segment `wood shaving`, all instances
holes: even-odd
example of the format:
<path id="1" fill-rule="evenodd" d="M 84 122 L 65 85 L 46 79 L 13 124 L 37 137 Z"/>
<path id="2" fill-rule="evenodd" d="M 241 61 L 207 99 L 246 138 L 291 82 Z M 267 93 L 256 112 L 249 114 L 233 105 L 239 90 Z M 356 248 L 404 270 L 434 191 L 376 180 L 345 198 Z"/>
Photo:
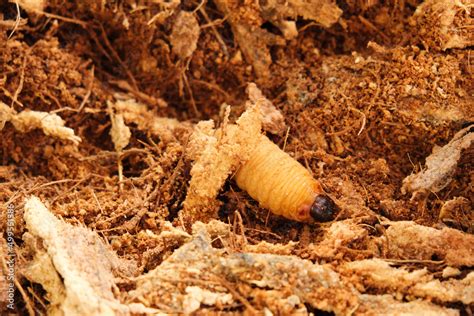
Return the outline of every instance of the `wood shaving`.
<path id="1" fill-rule="evenodd" d="M 455 221 L 460 218 L 467 217 L 471 223 L 474 222 L 474 213 L 472 210 L 472 206 L 471 202 L 467 198 L 461 197 L 457 197 L 445 202 L 442 206 L 440 211 L 438 217 L 441 221 Z"/>
<path id="2" fill-rule="evenodd" d="M 472 304 L 474 301 L 474 273 L 470 273 L 464 278 L 460 280 L 455 279 L 446 281 L 442 281 L 434 279 L 427 269 L 416 270 L 411 272 L 401 268 L 392 267 L 390 263 L 379 259 L 370 259 L 346 263 L 342 268 L 341 272 L 353 278 L 357 276 L 366 288 L 376 288 L 381 291 L 390 291 L 394 290 L 421 298 L 428 299 L 433 298 L 439 301 L 446 302 L 460 302 L 464 304 Z"/>
<path id="3" fill-rule="evenodd" d="M 107 247 L 96 234 L 84 227 L 74 227 L 59 220 L 50 212 L 38 198 L 33 196 L 26 201 L 24 217 L 30 240 L 38 239 L 45 248 L 44 250 L 36 250 L 35 260 L 30 263 L 28 276 L 31 281 L 43 284 L 50 295 L 51 300 L 49 310 L 49 315 L 113 315 L 117 313 L 134 313 L 153 312 L 153 309 L 144 307 L 142 304 L 124 305 L 116 298 L 112 290 L 115 285 L 113 271 L 118 269 L 122 263 Z"/>
<path id="4" fill-rule="evenodd" d="M 200 28 L 197 20 L 195 16 L 192 12 L 181 11 L 178 15 L 174 24 L 173 27 L 170 40 L 171 42 L 173 52 L 182 59 L 190 57 L 196 49 L 200 33 Z"/>
<path id="5" fill-rule="evenodd" d="M 5 124 L 11 120 L 13 115 L 14 115 L 14 111 L 4 103 L 0 102 L 0 131 L 4 128 Z"/>
<path id="6" fill-rule="evenodd" d="M 247 91 L 249 100 L 246 104 L 246 108 L 250 107 L 253 104 L 258 102 L 260 109 L 260 119 L 262 123 L 262 127 L 264 130 L 274 134 L 283 134 L 287 128 L 285 123 L 284 118 L 280 111 L 273 105 L 271 101 L 266 98 L 258 87 L 255 83 L 250 83 L 247 87 Z"/>
<path id="7" fill-rule="evenodd" d="M 390 226 L 386 231 L 386 236 L 388 240 L 388 254 L 391 258 L 417 260 L 442 260 L 449 265 L 455 267 L 470 266 L 474 266 L 474 236 L 470 234 L 466 234 L 457 230 L 449 228 L 437 229 L 416 224 L 408 221 L 401 221 L 397 222 L 390 222 Z"/>
<path id="8" fill-rule="evenodd" d="M 344 221 L 338 221 L 331 224 L 324 232 L 324 237 L 320 243 L 308 245 L 308 250 L 312 255 L 318 258 L 332 258 L 344 248 L 351 243 L 366 239 L 368 232 L 352 220 L 346 220 Z"/>
<path id="9" fill-rule="evenodd" d="M 224 249 L 217 249 L 212 247 L 210 237 L 206 229 L 207 225 L 197 222 L 193 227 L 193 239 L 174 252 L 172 256 L 155 269 L 137 279 L 137 290 L 131 292 L 132 297 L 145 299 L 153 304 L 166 305 L 171 309 L 167 312 L 181 313 L 186 309 L 194 306 L 184 305 L 184 297 L 188 297 L 188 293 L 179 291 L 176 283 L 186 282 L 197 285 L 202 289 L 221 296 L 229 292 L 229 288 L 235 287 L 237 282 L 244 286 L 250 286 L 264 289 L 265 294 L 261 297 L 269 300 L 268 309 L 277 312 L 271 304 L 272 294 L 280 292 L 284 293 L 286 288 L 290 286 L 294 288 L 299 301 L 309 304 L 314 307 L 327 311 L 342 312 L 354 307 L 356 303 L 356 298 L 350 290 L 344 289 L 337 274 L 329 267 L 316 264 L 293 257 L 264 254 L 239 253 L 226 255 Z M 243 301 L 247 294 L 230 291 L 233 301 L 239 300 Z M 299 308 L 298 304 L 294 304 L 295 308 Z"/>
<path id="10" fill-rule="evenodd" d="M 115 110 L 124 117 L 125 121 L 129 123 L 135 123 L 140 130 L 159 136 L 166 144 L 172 141 L 176 141 L 176 135 L 178 130 L 182 130 L 189 134 L 192 129 L 192 125 L 187 122 L 180 122 L 176 119 L 165 117 L 161 117 L 151 110 L 149 110 L 145 104 L 137 102 L 135 99 L 123 99 L 119 98 L 114 105 Z"/>
<path id="11" fill-rule="evenodd" d="M 398 315 L 401 310 L 407 314 L 450 315 L 459 315 L 455 310 L 430 303 L 429 287 L 435 289 L 434 297 L 446 302 L 470 301 L 472 289 L 470 285 L 473 276 L 469 275 L 463 280 L 444 281 L 439 285 L 432 285 L 433 279 L 426 269 L 412 272 L 391 267 L 389 263 L 379 259 L 357 261 L 345 264 L 338 273 L 329 265 L 320 265 L 293 256 L 269 254 L 233 253 L 212 246 L 212 235 L 207 230 L 214 231 L 213 223 L 205 224 L 197 221 L 193 226 L 193 238 L 177 250 L 158 267 L 137 279 L 137 287 L 131 294 L 133 300 L 146 300 L 152 306 L 162 306 L 167 313 L 181 313 L 194 310 L 203 303 L 198 294 L 195 299 L 190 299 L 190 292 L 205 293 L 211 297 L 230 298 L 222 304 L 228 307 L 237 301 L 247 305 L 249 300 L 253 300 L 253 307 L 265 309 L 274 314 L 284 309 L 286 313 L 307 313 L 313 308 L 337 314 L 376 314 L 382 312 L 388 315 Z M 360 277 L 360 281 L 377 288 L 388 290 L 395 288 L 408 295 L 416 295 L 423 299 L 404 302 L 402 296 L 398 299 L 388 294 L 372 295 L 362 293 L 351 285 Z M 449 293 L 443 294 L 439 291 L 443 288 L 450 289 Z M 288 296 L 287 288 L 291 288 L 292 295 Z M 455 299 L 454 293 L 464 293 Z M 241 289 L 240 293 L 230 289 Z M 221 227 L 222 232 L 229 230 Z M 228 226 L 220 222 L 219 226 Z M 251 292 L 245 290 L 252 288 Z"/>
<path id="12" fill-rule="evenodd" d="M 415 295 L 421 297 L 430 297 L 445 302 L 460 302 L 467 305 L 474 303 L 474 272 L 470 272 L 465 278 L 459 280 L 453 279 L 446 281 L 435 280 L 425 283 L 418 283 L 414 285 L 411 292 Z"/>
<path id="13" fill-rule="evenodd" d="M 369 286 L 375 286 L 378 288 L 386 290 L 393 288 L 398 288 L 402 289 L 406 287 L 410 287 L 419 282 L 425 282 L 429 281 L 433 278 L 426 269 L 416 270 L 412 272 L 402 269 L 392 267 L 390 263 L 380 259 L 370 259 L 366 260 L 355 261 L 344 264 L 342 270 L 347 275 L 357 275 L 364 281 L 364 285 Z"/>
<path id="14" fill-rule="evenodd" d="M 0 130 L 3 129 L 6 122 L 11 122 L 15 128 L 17 130 L 22 133 L 26 133 L 34 129 L 42 129 L 45 135 L 55 137 L 61 139 L 70 141 L 77 145 L 81 142 L 81 138 L 75 135 L 73 129 L 64 126 L 65 123 L 61 117 L 56 114 L 46 112 L 25 110 L 19 113 L 10 108 L 5 103 L 0 102 Z"/>
<path id="15" fill-rule="evenodd" d="M 312 20 L 327 28 L 337 22 L 343 11 L 336 5 L 335 1 L 329 0 L 311 0 L 307 1 L 297 0 L 289 0 L 283 5 L 277 0 L 269 0 L 260 2 L 263 17 L 277 25 L 282 22 L 286 22 L 285 19 L 290 18 L 295 20 L 299 17 L 308 20 Z"/>
<path id="16" fill-rule="evenodd" d="M 448 185 L 455 170 L 463 149 L 469 148 L 474 140 L 474 132 L 471 132 L 473 125 L 458 132 L 448 144 L 442 147 L 434 147 L 431 155 L 426 158 L 426 169 L 418 173 L 410 175 L 403 180 L 402 193 L 413 192 L 423 190 L 434 192 L 438 192 Z"/>
<path id="17" fill-rule="evenodd" d="M 32 12 L 39 11 L 43 11 L 44 8 L 46 4 L 46 1 L 44 0 L 17 0 L 17 3 L 24 9 L 28 11 L 34 11 Z"/>
<path id="18" fill-rule="evenodd" d="M 415 315 L 438 316 L 458 316 L 460 311 L 450 308 L 442 307 L 426 301 L 421 301 L 401 302 L 397 300 L 390 294 L 384 295 L 361 295 L 361 303 L 357 311 L 359 314 L 399 316 L 400 315 Z"/>
<path id="19" fill-rule="evenodd" d="M 188 144 L 188 157 L 195 160 L 191 170 L 191 178 L 186 198 L 184 202 L 184 212 L 193 218 L 200 218 L 205 221 L 215 217 L 214 211 L 206 215 L 204 211 L 209 205 L 214 205 L 216 196 L 228 177 L 240 164 L 248 159 L 251 152 L 255 145 L 259 140 L 261 127 L 258 103 L 253 105 L 245 111 L 237 121 L 235 126 L 234 124 L 227 125 L 223 124 L 222 128 L 215 129 L 213 121 L 202 121 L 197 124 Z"/>
<path id="20" fill-rule="evenodd" d="M 111 103 L 108 103 L 109 109 L 109 113 L 112 127 L 110 131 L 110 135 L 114 144 L 116 152 L 121 152 L 129 143 L 131 135 L 130 129 L 126 124 L 125 126 L 124 118 L 122 114 L 115 114 Z"/>
<path id="21" fill-rule="evenodd" d="M 201 304 L 211 306 L 218 304 L 220 305 L 224 305 L 232 303 L 233 301 L 232 295 L 228 293 L 218 293 L 203 289 L 197 286 L 188 286 L 184 291 L 188 294 L 183 298 L 184 314 L 190 314 L 196 311 L 200 308 Z"/>

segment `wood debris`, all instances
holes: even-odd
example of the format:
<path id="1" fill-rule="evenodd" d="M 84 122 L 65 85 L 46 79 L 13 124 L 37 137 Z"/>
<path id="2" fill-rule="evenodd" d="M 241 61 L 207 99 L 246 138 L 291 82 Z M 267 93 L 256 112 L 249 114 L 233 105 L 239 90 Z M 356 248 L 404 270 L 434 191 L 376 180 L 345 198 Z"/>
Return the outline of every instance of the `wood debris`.
<path id="1" fill-rule="evenodd" d="M 232 294 L 226 293 L 217 293 L 207 290 L 203 289 L 198 286 L 189 286 L 185 288 L 186 295 L 183 299 L 183 304 L 184 308 L 183 312 L 186 314 L 190 314 L 196 311 L 203 305 L 212 306 L 217 305 L 227 305 L 233 302 Z"/>
<path id="2" fill-rule="evenodd" d="M 0 130 L 3 129 L 6 122 L 11 122 L 15 128 L 17 130 L 22 133 L 26 133 L 34 129 L 41 129 L 45 133 L 43 134 L 61 139 L 70 141 L 77 145 L 81 142 L 81 138 L 75 135 L 73 129 L 64 126 L 65 123 L 61 117 L 56 114 L 46 112 L 25 110 L 19 113 L 9 107 L 0 101 Z"/>
<path id="3" fill-rule="evenodd" d="M 39 12 L 43 11 L 43 10 L 46 5 L 46 0 L 17 0 L 17 3 L 24 9 L 28 11 L 37 12 Z"/>
<path id="4" fill-rule="evenodd" d="M 217 232 L 212 222 L 205 224 L 198 222 L 193 225 L 193 238 L 177 250 L 157 268 L 137 278 L 137 289 L 131 292 L 132 301 L 146 300 L 154 307 L 161 308 L 161 312 L 174 313 L 182 313 L 186 311 L 195 311 L 198 306 L 206 305 L 211 306 L 219 301 L 223 306 L 232 307 L 238 302 L 244 305 L 254 302 L 249 308 L 267 309 L 273 313 L 283 310 L 287 313 L 308 313 L 308 308 L 316 308 L 323 311 L 344 314 L 352 312 L 359 314 L 376 313 L 384 310 L 389 315 L 398 315 L 399 310 L 410 314 L 425 313 L 436 315 L 458 315 L 455 310 L 437 305 L 429 301 L 433 297 L 444 302 L 471 302 L 473 298 L 472 273 L 461 280 L 436 281 L 426 269 L 410 272 L 406 270 L 393 267 L 385 261 L 378 259 L 355 261 L 344 265 L 339 269 L 335 270 L 329 265 L 314 264 L 309 261 L 285 255 L 245 253 L 228 253 L 224 249 L 214 248 L 211 242 Z M 403 301 L 403 296 L 395 297 L 389 294 L 381 295 L 364 294 L 365 287 L 378 289 L 384 293 L 397 288 L 401 294 L 417 296 L 420 300 Z M 225 224 L 219 222 L 223 234 L 226 230 Z M 220 239 L 232 238 L 228 235 L 221 234 Z M 289 287 L 293 295 L 284 295 Z M 207 305 L 203 297 L 208 297 Z M 360 283 L 354 282 L 358 277 Z M 254 291 L 246 291 L 251 287 Z"/>
<path id="5" fill-rule="evenodd" d="M 434 147 L 431 155 L 426 158 L 426 169 L 418 173 L 410 175 L 403 180 L 402 192 L 405 193 L 426 190 L 426 191 L 437 192 L 441 190 L 448 185 L 455 170 L 458 162 L 464 149 L 469 148 L 474 141 L 474 132 L 472 132 L 473 126 L 470 126 L 458 132 L 448 144 L 442 147 Z"/>
<path id="6" fill-rule="evenodd" d="M 445 50 L 455 48 L 465 48 L 474 45 L 474 35 L 472 31 L 472 1 L 468 0 L 425 0 L 417 8 L 410 22 L 418 31 L 418 35 L 422 40 L 424 45 L 428 46 L 432 49 L 438 49 Z"/>
<path id="7" fill-rule="evenodd" d="M 299 17 L 308 20 L 312 20 L 320 24 L 324 27 L 328 28 L 337 22 L 343 11 L 336 5 L 335 1 L 329 0 L 311 0 L 307 1 L 297 0 L 289 0 L 283 6 L 281 2 L 274 0 L 269 0 L 260 3 L 261 7 L 262 15 L 266 20 L 270 21 L 281 28 L 283 22 L 289 22 L 285 19 L 290 19 L 295 20 Z M 284 28 L 282 31 L 285 34 Z"/>
<path id="8" fill-rule="evenodd" d="M 337 254 L 342 252 L 342 249 L 353 243 L 360 242 L 367 238 L 368 232 L 352 220 L 346 220 L 344 221 L 338 221 L 331 224 L 324 232 L 324 237 L 320 243 L 313 243 L 308 246 L 308 251 L 313 256 L 320 259 L 327 259 L 335 257 Z"/>
<path id="9" fill-rule="evenodd" d="M 251 152 L 255 145 L 259 140 L 261 125 L 259 118 L 259 110 L 258 103 L 246 110 L 237 121 L 235 125 L 224 122 L 220 128 L 216 129 L 213 121 L 202 121 L 197 124 L 189 142 L 187 156 L 195 161 L 190 172 L 191 178 L 186 198 L 184 202 L 184 216 L 192 216 L 192 218 L 208 221 L 212 218 L 215 218 L 215 199 L 219 191 L 228 177 L 240 164 L 248 159 Z M 208 214 L 203 211 L 211 205 L 214 205 Z"/>
<path id="10" fill-rule="evenodd" d="M 74 227 L 59 220 L 50 212 L 38 198 L 33 196 L 26 201 L 24 217 L 28 231 L 27 236 L 24 237 L 29 243 L 36 258 L 30 263 L 25 275 L 32 281 L 43 285 L 45 290 L 49 293 L 50 304 L 48 311 L 50 315 L 105 315 L 154 312 L 155 311 L 138 303 L 130 305 L 122 304 L 115 296 L 113 290 L 115 286 L 114 273 L 120 269 L 123 273 L 127 271 L 126 265 L 112 253 L 96 234 L 84 227 Z M 37 248 L 40 243 L 43 247 Z"/>
<path id="11" fill-rule="evenodd" d="M 316 21 L 325 27 L 329 27 L 337 21 L 342 13 L 342 11 L 332 0 L 313 0 L 308 2 L 297 0 L 291 0 L 283 4 L 273 0 L 257 3 L 245 0 L 243 4 L 239 4 L 226 0 L 216 0 L 215 2 L 219 10 L 226 16 L 241 50 L 244 56 L 247 60 L 252 65 L 257 76 L 261 78 L 267 78 L 269 74 L 269 68 L 272 63 L 269 46 L 278 45 L 285 45 L 285 39 L 279 36 L 269 32 L 261 27 L 264 23 L 268 21 L 279 27 L 287 39 L 294 38 L 298 33 L 296 27 L 296 22 L 287 20 L 289 18 L 296 20 L 298 16 L 302 16 L 303 18 Z"/>
<path id="12" fill-rule="evenodd" d="M 224 250 L 211 247 L 211 239 L 207 231 L 208 225 L 198 222 L 193 226 L 193 239 L 174 252 L 172 256 L 155 269 L 137 279 L 137 289 L 131 292 L 132 297 L 144 299 L 156 306 L 164 305 L 169 308 L 168 312 L 180 313 L 194 308 L 197 302 L 183 299 L 189 297 L 189 293 L 184 288 L 181 292 L 176 285 L 182 282 L 188 282 L 189 286 L 199 286 L 200 290 L 219 298 L 228 306 L 236 301 L 247 305 L 250 298 L 245 292 L 239 293 L 238 288 L 255 287 L 261 291 L 259 302 L 275 313 L 279 307 L 271 304 L 277 297 L 281 298 L 280 305 L 290 312 L 297 310 L 305 310 L 303 303 L 307 303 L 314 307 L 327 311 L 341 312 L 349 310 L 354 307 L 357 301 L 356 296 L 348 289 L 344 289 L 337 274 L 330 267 L 314 264 L 308 261 L 286 256 L 263 254 L 237 253 L 226 255 Z M 295 288 L 296 297 L 284 299 L 284 293 L 289 286 Z M 232 300 L 224 300 L 230 293 Z"/>
<path id="13" fill-rule="evenodd" d="M 380 314 L 393 316 L 402 315 L 417 315 L 442 316 L 459 316 L 459 311 L 452 308 L 445 308 L 426 301 L 419 301 L 401 302 L 395 299 L 392 294 L 380 295 L 369 295 L 365 294 L 361 296 L 361 303 L 357 311 L 361 314 L 371 314 L 375 315 Z"/>
<path id="14" fill-rule="evenodd" d="M 108 103 L 109 114 L 111 122 L 112 127 L 110 131 L 110 135 L 114 144 L 115 150 L 120 153 L 129 143 L 131 135 L 130 128 L 125 124 L 123 115 L 114 113 L 114 109 L 112 104 Z"/>
<path id="15" fill-rule="evenodd" d="M 124 119 L 122 114 L 116 114 L 113 107 L 112 103 L 108 102 L 107 105 L 112 127 L 109 133 L 112 139 L 116 152 L 120 155 L 123 149 L 128 145 L 130 141 L 131 133 L 130 128 L 125 124 Z M 123 168 L 122 161 L 119 155 L 117 162 L 119 179 L 119 183 L 123 181 Z"/>
<path id="16" fill-rule="evenodd" d="M 190 57 L 195 50 L 197 46 L 197 42 L 200 34 L 200 30 L 198 22 L 195 16 L 192 12 L 181 11 L 178 15 L 172 29 L 171 37 L 170 39 L 173 53 L 183 59 Z"/>
<path id="17" fill-rule="evenodd" d="M 402 268 L 391 267 L 392 264 L 386 261 L 378 259 L 370 259 L 368 260 L 355 261 L 345 264 L 340 271 L 353 279 L 357 277 L 364 286 L 372 289 L 376 288 L 380 291 L 387 292 L 393 290 L 415 296 L 419 298 L 430 299 L 432 298 L 444 302 L 460 302 L 464 304 L 472 304 L 474 301 L 474 289 L 473 285 L 474 277 L 474 273 L 470 273 L 461 280 L 453 279 L 445 281 L 434 279 L 433 275 L 426 269 L 415 270 L 410 272 Z"/>
<path id="18" fill-rule="evenodd" d="M 281 135 L 285 132 L 287 128 L 282 113 L 273 105 L 271 101 L 266 98 L 256 84 L 251 83 L 247 86 L 247 90 L 249 101 L 245 103 L 247 108 L 258 102 L 261 114 L 260 119 L 262 123 L 262 127 L 264 130 L 274 134 Z"/>
<path id="19" fill-rule="evenodd" d="M 472 315 L 474 274 L 473 152 L 473 109 L 472 0 L 413 0 L 407 1 L 337 0 L 77 1 L 9 0 L 0 4 L 0 224 L 0 234 L 0 253 L 16 254 L 15 275 L 5 261 L 0 260 L 0 314 L 77 315 L 176 315 L 180 314 L 291 315 L 331 314 L 338 315 Z M 281 149 L 317 179 L 340 209 L 329 222 L 308 224 L 285 219 L 277 214 L 296 214 L 287 188 L 308 188 L 292 167 L 282 171 Z M 252 156 L 260 168 L 248 168 L 245 189 L 236 180 Z M 257 156 L 252 155 L 264 139 L 269 146 Z M 270 212 L 264 207 L 274 202 L 282 212 Z M 15 289 L 13 310 L 4 303 L 11 299 L 11 289 Z"/>
<path id="20" fill-rule="evenodd" d="M 386 231 L 386 237 L 388 241 L 388 256 L 391 258 L 405 260 L 426 260 L 443 261 L 453 267 L 474 266 L 474 236 L 470 234 L 466 234 L 455 229 L 449 228 L 437 229 L 420 225 L 409 221 L 400 221 L 398 222 L 390 222 L 389 226 Z"/>
<path id="21" fill-rule="evenodd" d="M 134 99 L 126 99 L 118 98 L 114 105 L 115 110 L 124 117 L 126 122 L 136 124 L 139 130 L 158 136 L 166 143 L 173 141 L 176 141 L 176 134 L 182 133 L 187 134 L 191 133 L 192 129 L 192 125 L 188 122 L 179 122 L 178 120 L 171 118 L 158 116 L 154 111 L 148 109 L 145 104 L 138 102 Z"/>
<path id="22" fill-rule="evenodd" d="M 474 223 L 474 217 L 473 206 L 471 202 L 467 198 L 463 197 L 457 197 L 445 202 L 442 206 L 438 216 L 439 220 L 445 223 L 450 224 L 455 224 L 454 227 L 458 227 L 465 228 L 469 233 L 474 227 L 468 227 L 470 223 Z"/>

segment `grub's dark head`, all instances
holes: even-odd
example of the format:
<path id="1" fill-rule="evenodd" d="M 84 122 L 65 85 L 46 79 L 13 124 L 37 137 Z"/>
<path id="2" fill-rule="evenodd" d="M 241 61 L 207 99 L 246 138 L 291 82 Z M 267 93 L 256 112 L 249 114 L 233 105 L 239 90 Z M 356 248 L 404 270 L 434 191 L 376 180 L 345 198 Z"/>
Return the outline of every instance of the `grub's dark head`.
<path id="1" fill-rule="evenodd" d="M 338 208 L 331 198 L 324 194 L 317 195 L 311 207 L 310 212 L 311 216 L 315 221 L 322 222 L 327 222 L 333 220 L 337 214 Z"/>

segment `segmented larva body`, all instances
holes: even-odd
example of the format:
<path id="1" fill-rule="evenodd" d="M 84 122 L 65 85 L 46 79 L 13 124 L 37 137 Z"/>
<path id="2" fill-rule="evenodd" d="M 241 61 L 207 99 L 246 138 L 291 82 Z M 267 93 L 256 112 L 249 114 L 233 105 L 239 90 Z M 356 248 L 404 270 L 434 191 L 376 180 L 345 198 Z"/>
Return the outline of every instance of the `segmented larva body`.
<path id="1" fill-rule="evenodd" d="M 265 136 L 261 136 L 261 140 L 251 155 L 249 160 L 240 167 L 234 177 L 238 186 L 259 202 L 261 206 L 276 214 L 292 220 L 303 222 L 322 221 L 328 221 L 333 219 L 337 208 L 334 203 L 324 192 L 320 183 L 313 177 L 309 171 Z"/>

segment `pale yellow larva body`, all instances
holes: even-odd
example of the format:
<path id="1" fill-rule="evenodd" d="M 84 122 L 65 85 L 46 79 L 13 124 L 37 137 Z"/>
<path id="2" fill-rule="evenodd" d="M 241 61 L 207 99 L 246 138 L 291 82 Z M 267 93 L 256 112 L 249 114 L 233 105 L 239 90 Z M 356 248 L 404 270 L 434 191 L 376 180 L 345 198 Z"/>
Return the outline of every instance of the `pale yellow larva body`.
<path id="1" fill-rule="evenodd" d="M 310 209 L 317 196 L 324 193 L 320 183 L 312 176 L 310 172 L 297 161 L 281 149 L 266 137 L 262 135 L 261 140 L 252 153 L 249 160 L 240 167 L 237 171 L 234 178 L 238 186 L 247 192 L 251 197 L 259 202 L 261 206 L 269 210 L 275 214 L 280 215 L 289 219 L 304 222 L 309 222 L 313 220 L 310 214 Z"/>

